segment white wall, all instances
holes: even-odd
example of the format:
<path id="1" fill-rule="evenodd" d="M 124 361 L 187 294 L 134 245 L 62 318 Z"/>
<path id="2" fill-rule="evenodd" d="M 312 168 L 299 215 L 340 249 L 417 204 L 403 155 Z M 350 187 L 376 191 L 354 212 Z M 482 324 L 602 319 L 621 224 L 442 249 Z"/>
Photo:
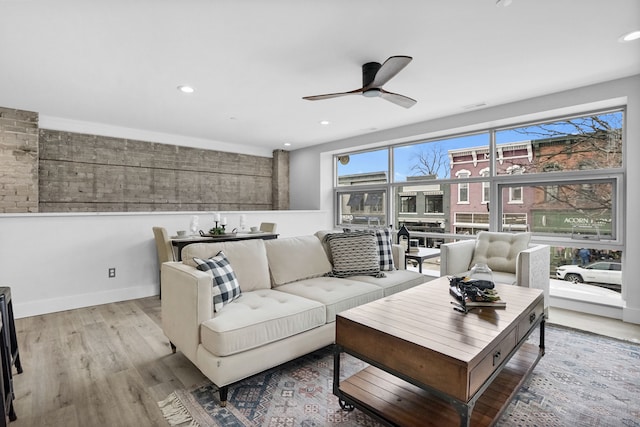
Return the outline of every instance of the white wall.
<path id="1" fill-rule="evenodd" d="M 624 255 L 623 299 L 627 302 L 623 312 L 623 320 L 640 324 L 640 286 L 635 278 L 640 276 L 640 224 L 637 219 L 640 208 L 640 168 L 636 166 L 640 160 L 640 74 L 623 79 L 547 95 L 523 101 L 428 121 L 399 128 L 372 133 L 291 152 L 291 209 L 321 209 L 333 216 L 332 179 L 332 154 L 341 152 L 439 136 L 456 132 L 470 131 L 487 127 L 515 124 L 533 119 L 543 119 L 563 114 L 580 113 L 601 108 L 627 105 L 626 168 L 625 246 Z"/>
<path id="2" fill-rule="evenodd" d="M 212 213 L 194 212 L 190 213 L 75 214 L 42 214 L 0 215 L 0 286 L 10 286 L 16 318 L 136 298 L 159 295 L 159 271 L 156 248 L 151 227 L 164 226 L 171 235 L 179 229 L 188 230 L 192 215 L 198 215 L 200 228 L 206 231 L 214 225 Z M 277 222 L 277 233 L 282 237 L 311 234 L 318 230 L 330 228 L 329 214 L 321 211 L 245 211 L 248 226 L 257 225 L 261 222 Z M 240 212 L 221 212 L 228 220 L 230 229 L 238 226 Z M 116 267 L 116 278 L 108 278 L 109 267 Z"/>

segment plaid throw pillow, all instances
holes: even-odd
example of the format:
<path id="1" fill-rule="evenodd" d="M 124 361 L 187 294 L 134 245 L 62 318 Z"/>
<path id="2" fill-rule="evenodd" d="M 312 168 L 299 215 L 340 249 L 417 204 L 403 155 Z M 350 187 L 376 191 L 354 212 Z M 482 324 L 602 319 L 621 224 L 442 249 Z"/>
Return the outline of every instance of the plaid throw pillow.
<path id="1" fill-rule="evenodd" d="M 218 312 L 227 304 L 241 296 L 241 290 L 235 274 L 229 262 L 224 253 L 221 250 L 216 256 L 205 260 L 194 257 L 193 259 L 196 264 L 196 268 L 202 271 L 207 272 L 213 277 L 212 283 L 213 305 L 214 312 Z"/>
<path id="2" fill-rule="evenodd" d="M 372 231 L 376 237 L 378 245 L 379 254 L 380 260 L 380 271 L 391 271 L 395 270 L 394 262 L 392 252 L 392 248 L 391 233 L 389 229 L 377 229 L 374 231 Z"/>

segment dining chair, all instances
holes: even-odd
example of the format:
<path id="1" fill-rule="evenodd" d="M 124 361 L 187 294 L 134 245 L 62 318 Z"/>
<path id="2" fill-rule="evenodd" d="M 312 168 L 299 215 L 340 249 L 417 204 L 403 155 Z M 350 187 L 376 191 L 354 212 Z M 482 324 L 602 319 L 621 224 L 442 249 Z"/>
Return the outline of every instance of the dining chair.
<path id="1" fill-rule="evenodd" d="M 158 257 L 159 267 L 159 271 L 161 271 L 162 264 L 165 262 L 171 262 L 176 260 L 175 254 L 170 240 L 169 239 L 166 229 L 162 227 L 152 227 L 155 239 Z M 160 299 L 161 297 L 161 274 L 159 279 L 160 285 Z"/>
<path id="2" fill-rule="evenodd" d="M 275 233 L 277 228 L 277 224 L 276 223 L 262 222 L 260 225 L 260 231 L 270 233 Z"/>

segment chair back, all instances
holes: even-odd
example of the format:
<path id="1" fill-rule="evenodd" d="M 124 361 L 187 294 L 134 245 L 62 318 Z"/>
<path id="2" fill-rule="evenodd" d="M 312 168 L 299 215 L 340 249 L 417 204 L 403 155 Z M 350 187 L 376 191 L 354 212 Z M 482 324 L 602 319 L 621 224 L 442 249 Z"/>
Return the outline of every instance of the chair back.
<path id="1" fill-rule="evenodd" d="M 167 232 L 165 228 L 161 227 L 152 227 L 155 239 L 157 249 L 159 265 L 161 266 L 163 262 L 170 262 L 175 261 L 174 251 L 170 240 L 169 240 Z"/>
<path id="2" fill-rule="evenodd" d="M 277 224 L 275 223 L 264 222 L 260 224 L 260 231 L 265 232 L 271 233 L 275 233 L 277 228 Z"/>

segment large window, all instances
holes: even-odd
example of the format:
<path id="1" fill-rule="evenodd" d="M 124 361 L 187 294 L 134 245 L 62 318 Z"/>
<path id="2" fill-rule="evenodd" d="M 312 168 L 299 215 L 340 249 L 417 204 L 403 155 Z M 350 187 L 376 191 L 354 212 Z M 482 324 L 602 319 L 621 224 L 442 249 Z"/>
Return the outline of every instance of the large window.
<path id="1" fill-rule="evenodd" d="M 467 238 L 483 230 L 510 232 L 531 231 L 534 242 L 548 244 L 551 248 L 551 276 L 556 279 L 556 268 L 561 266 L 603 260 L 616 262 L 613 267 L 618 268 L 622 248 L 623 224 L 621 218 L 624 182 L 623 159 L 624 149 L 623 110 L 614 110 L 495 129 L 477 133 L 395 145 L 366 152 L 347 153 L 336 156 L 337 223 L 346 227 L 370 227 L 391 224 L 396 230 L 404 224 L 422 246 L 437 247 L 441 242 Z M 589 258 L 579 259 L 579 251 L 590 253 Z M 593 281 L 594 277 L 586 276 L 580 280 Z M 434 274 L 438 274 L 438 266 L 434 265 Z M 578 278 L 569 276 L 573 282 Z"/>

